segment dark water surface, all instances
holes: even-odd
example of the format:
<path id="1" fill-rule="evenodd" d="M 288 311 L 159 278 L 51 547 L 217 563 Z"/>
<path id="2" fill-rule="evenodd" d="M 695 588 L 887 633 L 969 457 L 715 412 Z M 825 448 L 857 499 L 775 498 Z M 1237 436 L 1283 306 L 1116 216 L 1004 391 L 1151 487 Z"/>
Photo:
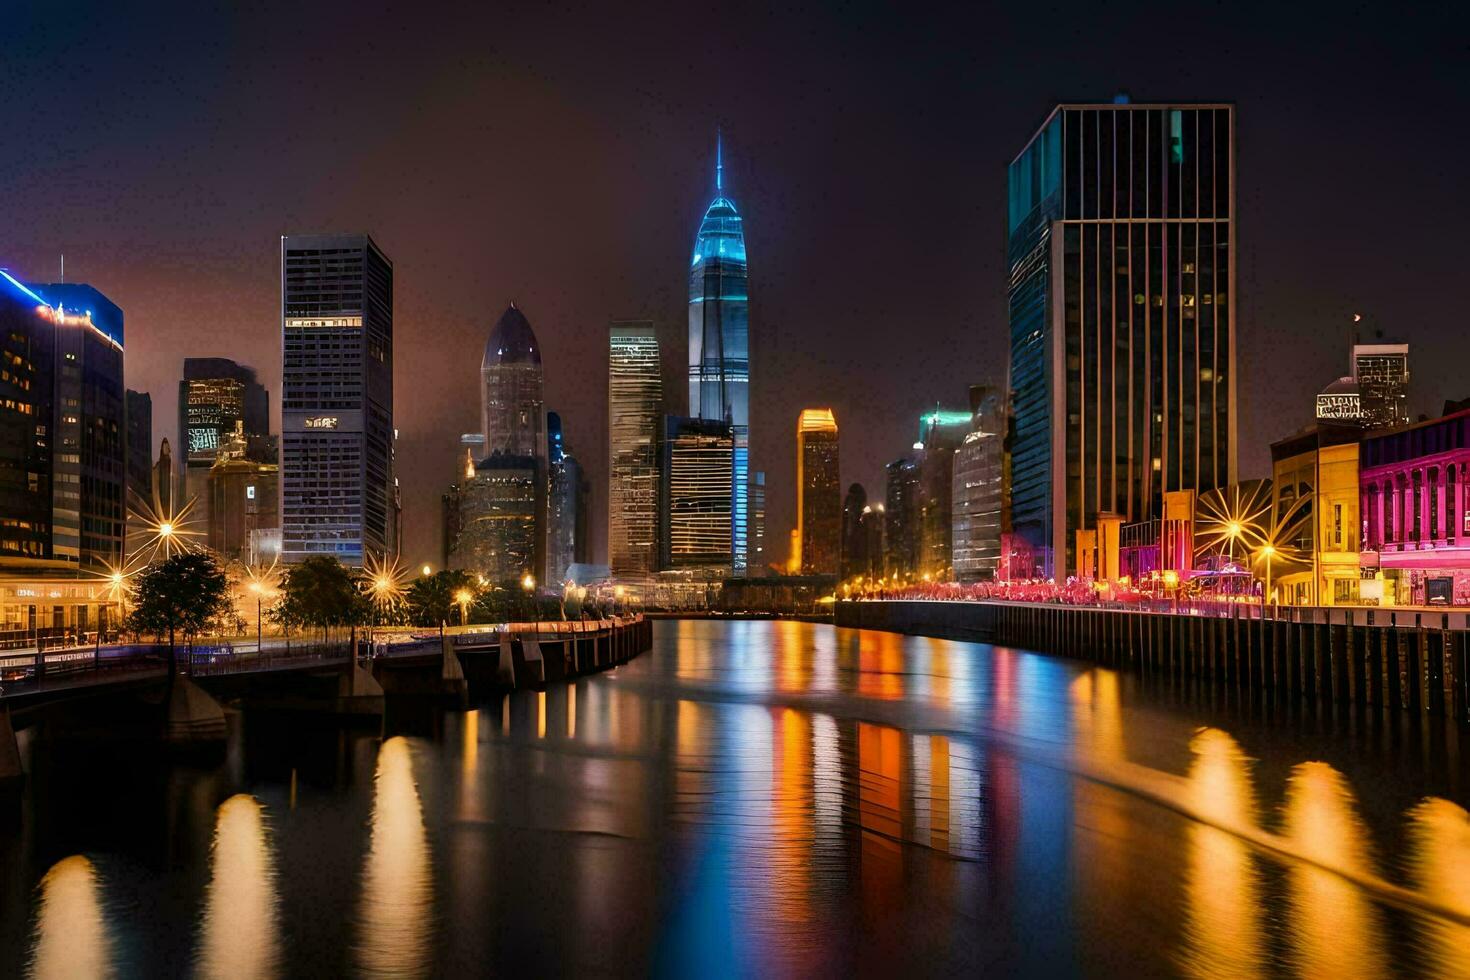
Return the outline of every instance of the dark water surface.
<path id="1" fill-rule="evenodd" d="M 658 622 L 652 651 L 614 672 L 456 712 L 391 701 L 382 732 L 250 713 L 235 716 L 223 758 L 169 762 L 107 744 L 22 736 L 31 778 L 0 819 L 0 976 L 220 976 L 673 974 L 678 975 L 946 974 L 1239 977 L 1470 974 L 1470 822 L 1458 731 L 1441 725 L 1382 722 L 1263 706 L 1008 649 L 793 623 Z"/>

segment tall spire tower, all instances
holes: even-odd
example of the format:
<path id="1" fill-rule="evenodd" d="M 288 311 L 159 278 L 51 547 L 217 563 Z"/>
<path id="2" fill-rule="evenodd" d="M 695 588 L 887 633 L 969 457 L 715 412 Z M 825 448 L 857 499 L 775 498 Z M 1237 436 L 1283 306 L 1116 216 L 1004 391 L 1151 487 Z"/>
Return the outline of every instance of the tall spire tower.
<path id="1" fill-rule="evenodd" d="M 696 236 L 689 278 L 689 416 L 728 423 L 733 429 L 734 447 L 731 548 L 733 574 L 739 578 L 747 573 L 749 544 L 749 338 L 746 251 L 741 218 L 734 203 L 724 192 L 722 135 L 717 133 L 715 172 L 715 196 L 707 208 Z"/>

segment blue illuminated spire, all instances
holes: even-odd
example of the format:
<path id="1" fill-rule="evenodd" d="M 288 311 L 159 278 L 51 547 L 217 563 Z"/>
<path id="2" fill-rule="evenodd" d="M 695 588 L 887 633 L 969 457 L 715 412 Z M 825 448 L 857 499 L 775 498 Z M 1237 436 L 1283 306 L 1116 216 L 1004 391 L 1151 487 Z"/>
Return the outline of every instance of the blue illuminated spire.
<path id="1" fill-rule="evenodd" d="M 716 186 L 717 196 L 722 195 L 722 188 L 723 184 L 722 179 L 723 168 L 722 159 L 722 132 L 717 128 L 716 181 Z"/>

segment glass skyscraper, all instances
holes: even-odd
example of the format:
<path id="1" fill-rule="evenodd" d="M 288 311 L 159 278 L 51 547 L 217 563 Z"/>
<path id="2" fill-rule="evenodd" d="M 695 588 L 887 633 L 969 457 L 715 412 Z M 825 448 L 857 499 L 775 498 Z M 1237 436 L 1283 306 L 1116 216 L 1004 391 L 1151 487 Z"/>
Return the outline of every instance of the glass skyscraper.
<path id="1" fill-rule="evenodd" d="M 653 323 L 646 321 L 614 321 L 609 328 L 609 442 L 608 549 L 610 572 L 619 579 L 639 580 L 651 576 L 658 564 L 658 450 L 663 404 L 660 350 Z"/>
<path id="2" fill-rule="evenodd" d="M 332 555 L 351 565 L 361 565 L 366 555 L 396 553 L 395 488 L 393 473 L 393 269 L 390 261 L 367 234 L 284 236 L 281 244 L 283 373 L 281 476 L 282 560 L 292 562 L 318 555 Z"/>
<path id="3" fill-rule="evenodd" d="M 1014 428 L 1011 445 L 1013 552 L 1020 573 L 1060 577 L 1073 571 L 1076 531 L 1095 528 L 1098 515 L 1116 515 L 1131 523 L 1160 519 L 1167 491 L 1204 491 L 1236 481 L 1234 108 L 1224 104 L 1132 104 L 1123 99 L 1113 104 L 1060 105 L 1008 167 L 1010 374 Z"/>
<path id="4" fill-rule="evenodd" d="M 734 442 L 731 520 L 732 575 L 740 578 L 747 574 L 749 554 L 749 349 L 747 260 L 742 221 L 733 201 L 724 195 L 722 151 L 717 143 L 716 194 L 707 209 L 696 236 L 690 270 L 689 333 L 689 415 L 694 418 L 730 424 Z"/>

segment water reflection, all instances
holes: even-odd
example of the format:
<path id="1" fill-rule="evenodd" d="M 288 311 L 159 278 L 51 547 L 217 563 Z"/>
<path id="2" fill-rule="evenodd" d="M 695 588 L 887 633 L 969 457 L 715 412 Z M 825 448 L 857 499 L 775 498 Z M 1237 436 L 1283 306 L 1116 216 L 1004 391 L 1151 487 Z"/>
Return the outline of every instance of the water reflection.
<path id="1" fill-rule="evenodd" d="M 99 876 L 91 861 L 80 855 L 73 855 L 55 864 L 42 879 L 28 975 L 38 979 L 108 977 L 114 974 L 112 942 L 101 905 Z"/>
<path id="2" fill-rule="evenodd" d="M 275 976 L 280 964 L 275 870 L 261 804 L 251 796 L 239 793 L 218 806 L 212 853 L 212 875 L 206 897 L 202 923 L 198 970 L 205 977 L 253 978 Z"/>
<path id="3" fill-rule="evenodd" d="M 1241 839 L 1221 827 L 1244 828 L 1254 824 L 1256 807 L 1249 772 L 1249 761 L 1234 739 L 1217 729 L 1202 729 L 1189 745 L 1194 756 L 1188 778 L 1187 798 L 1194 811 L 1218 826 L 1193 822 L 1189 828 L 1189 860 L 1186 879 L 1185 947 L 1180 964 L 1184 974 L 1204 978 L 1227 977 L 1248 978 L 1263 975 L 1265 960 L 1265 935 L 1261 920 L 1261 883 L 1249 848 Z"/>
<path id="4" fill-rule="evenodd" d="M 1470 916 L 1470 816 L 1465 809 L 1444 799 L 1430 798 L 1417 806 L 1409 813 L 1410 867 L 1416 885 L 1428 899 L 1462 916 Z M 1426 944 L 1433 971 L 1446 976 L 1470 977 L 1470 928 L 1435 916 L 1425 924 Z"/>
<path id="5" fill-rule="evenodd" d="M 432 937 L 432 886 L 429 847 L 422 817 L 422 807 L 413 774 L 413 762 L 408 741 L 400 736 L 384 740 L 377 759 L 369 851 L 364 865 L 357 945 L 359 971 L 369 976 L 412 976 L 426 973 Z"/>
<path id="6" fill-rule="evenodd" d="M 1366 828 L 1357 814 L 1353 794 L 1342 774 L 1324 762 L 1307 762 L 1294 768 L 1288 780 L 1285 808 L 1285 835 L 1295 852 L 1322 867 L 1297 862 L 1288 869 L 1288 919 L 1294 935 L 1288 953 L 1303 975 L 1340 978 L 1384 976 L 1386 969 L 1383 927 L 1380 913 L 1360 887 L 1324 868 L 1332 868 L 1363 876 L 1373 875 Z"/>

